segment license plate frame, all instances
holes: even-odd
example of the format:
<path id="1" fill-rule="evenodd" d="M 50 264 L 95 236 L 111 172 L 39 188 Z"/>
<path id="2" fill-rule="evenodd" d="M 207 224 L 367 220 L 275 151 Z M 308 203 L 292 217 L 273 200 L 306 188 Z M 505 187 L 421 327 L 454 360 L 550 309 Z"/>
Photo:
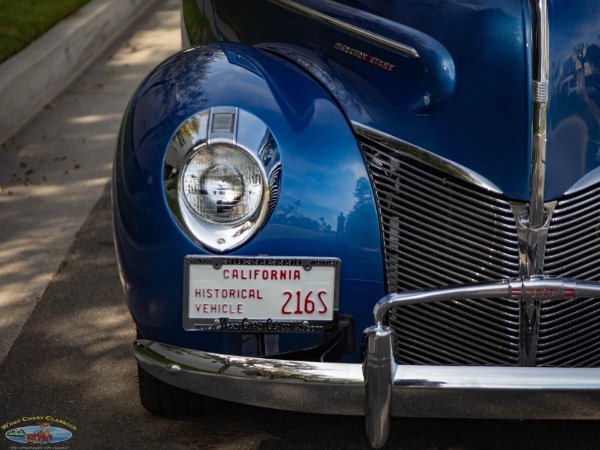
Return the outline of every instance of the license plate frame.
<path id="1" fill-rule="evenodd" d="M 337 330 L 339 309 L 340 259 L 332 257 L 211 256 L 187 255 L 184 260 L 183 329 L 190 331 L 228 331 L 252 333 L 323 332 Z"/>

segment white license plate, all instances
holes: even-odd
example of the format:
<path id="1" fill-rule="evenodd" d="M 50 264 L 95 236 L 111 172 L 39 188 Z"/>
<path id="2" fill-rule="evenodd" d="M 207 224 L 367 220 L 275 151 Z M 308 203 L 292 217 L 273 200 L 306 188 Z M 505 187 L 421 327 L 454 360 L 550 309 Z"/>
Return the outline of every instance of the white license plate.
<path id="1" fill-rule="evenodd" d="M 228 257 L 187 256 L 185 262 L 185 286 L 183 320 L 184 328 L 188 330 L 213 330 L 251 332 L 324 331 L 333 327 L 337 318 L 340 260 L 335 258 Z"/>

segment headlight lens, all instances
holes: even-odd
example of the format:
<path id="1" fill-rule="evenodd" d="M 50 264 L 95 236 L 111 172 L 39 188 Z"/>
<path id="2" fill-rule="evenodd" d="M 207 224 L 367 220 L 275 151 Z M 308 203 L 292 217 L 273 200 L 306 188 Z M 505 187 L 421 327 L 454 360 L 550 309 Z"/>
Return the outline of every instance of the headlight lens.
<path id="1" fill-rule="evenodd" d="M 204 220 L 211 222 L 227 224 L 243 221 L 254 214 L 261 204 L 264 186 L 261 171 L 255 160 L 242 150 L 224 146 L 202 148 L 196 152 L 184 169 L 182 177 L 183 195 L 188 205 Z"/>

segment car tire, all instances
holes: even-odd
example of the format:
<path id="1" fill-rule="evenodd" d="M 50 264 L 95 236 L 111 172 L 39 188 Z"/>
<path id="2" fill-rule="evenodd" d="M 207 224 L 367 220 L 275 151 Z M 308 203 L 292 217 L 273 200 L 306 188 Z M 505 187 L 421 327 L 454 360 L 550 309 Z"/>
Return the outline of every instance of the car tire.
<path id="1" fill-rule="evenodd" d="M 199 415 L 204 413 L 209 409 L 214 410 L 218 405 L 217 400 L 205 397 L 176 387 L 163 382 L 150 374 L 138 365 L 138 377 L 140 398 L 142 406 L 151 413 L 159 415 L 169 416 L 188 415 L 188 414 Z"/>

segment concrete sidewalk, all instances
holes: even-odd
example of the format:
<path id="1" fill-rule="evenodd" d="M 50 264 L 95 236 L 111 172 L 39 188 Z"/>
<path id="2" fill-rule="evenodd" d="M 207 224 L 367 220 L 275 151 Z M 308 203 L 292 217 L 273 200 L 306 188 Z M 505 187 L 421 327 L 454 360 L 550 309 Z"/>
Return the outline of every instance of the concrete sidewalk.
<path id="1" fill-rule="evenodd" d="M 131 31 L 121 36 L 112 35 L 113 44 L 92 62 L 88 69 L 55 98 L 42 101 L 46 106 L 0 149 L 0 362 L 4 359 L 28 317 L 62 263 L 78 231 L 110 179 L 115 141 L 121 117 L 128 101 L 137 85 L 155 66 L 180 48 L 180 1 L 164 0 L 153 4 L 141 18 L 130 27 Z M 130 0 L 94 0 L 89 7 L 97 6 L 96 2 L 107 4 L 114 1 L 140 5 L 144 1 Z M 2 110 L 9 110 L 1 93 Z M 82 299 L 73 298 L 73 308 Z"/>
<path id="2" fill-rule="evenodd" d="M 132 23 L 157 1 L 155 0 L 93 0 L 79 10 L 56 25 L 42 36 L 16 55 L 0 65 L 0 96 L 2 108 L 0 108 L 0 144 L 6 141 L 22 128 L 42 107 L 63 90 L 78 76 Z"/>

